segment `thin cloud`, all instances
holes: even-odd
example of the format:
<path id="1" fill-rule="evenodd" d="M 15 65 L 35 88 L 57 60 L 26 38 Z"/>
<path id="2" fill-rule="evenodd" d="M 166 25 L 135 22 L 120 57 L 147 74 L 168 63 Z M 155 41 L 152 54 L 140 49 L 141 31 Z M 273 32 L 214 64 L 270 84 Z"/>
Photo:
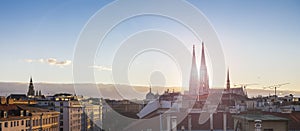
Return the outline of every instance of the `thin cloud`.
<path id="1" fill-rule="evenodd" d="M 112 70 L 111 66 L 106 66 L 92 65 L 94 66 L 90 66 L 88 67 L 93 68 L 99 71 L 112 71 Z"/>
<path id="2" fill-rule="evenodd" d="M 34 62 L 34 60 L 32 59 L 24 59 L 25 62 L 30 63 Z"/>
<path id="3" fill-rule="evenodd" d="M 46 63 L 50 65 L 53 65 L 61 67 L 67 66 L 71 64 L 71 61 L 69 60 L 60 61 L 54 58 L 49 58 L 45 59 L 24 59 L 25 62 L 30 63 Z"/>
<path id="4" fill-rule="evenodd" d="M 46 60 L 48 64 L 53 65 L 62 66 L 66 66 L 72 63 L 71 62 L 70 60 L 60 61 L 56 60 L 58 59 L 53 58 L 49 58 Z"/>

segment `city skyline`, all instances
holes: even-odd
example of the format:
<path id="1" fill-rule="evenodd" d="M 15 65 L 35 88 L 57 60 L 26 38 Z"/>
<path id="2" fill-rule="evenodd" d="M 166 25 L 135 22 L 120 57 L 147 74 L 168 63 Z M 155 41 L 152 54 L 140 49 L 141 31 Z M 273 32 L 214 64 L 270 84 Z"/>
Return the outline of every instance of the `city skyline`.
<path id="1" fill-rule="evenodd" d="M 284 87 L 283 90 L 300 90 L 299 73 L 298 68 L 300 64 L 299 58 L 300 54 L 297 50 L 300 46 L 299 41 L 300 27 L 299 23 L 300 17 L 298 6 L 300 2 L 291 0 L 286 2 L 282 1 L 251 1 L 244 2 L 234 1 L 201 1 L 189 0 L 189 2 L 201 11 L 209 20 L 217 33 L 222 44 L 226 64 L 226 68 L 230 68 L 230 76 L 233 84 L 246 83 L 259 83 L 258 88 L 265 86 L 288 82 L 290 84 Z M 2 2 L 0 10 L 2 19 L 0 27 L 4 29 L 0 31 L 0 35 L 4 37 L 0 39 L 1 49 L 0 47 L 1 69 L 0 82 L 28 82 L 29 77 L 33 76 L 35 82 L 60 83 L 73 83 L 72 66 L 74 49 L 80 32 L 90 17 L 100 9 L 112 1 L 96 1 L 82 2 L 68 1 L 64 2 L 58 1 L 48 1 L 45 3 L 34 2 L 39 6 L 32 6 L 33 1 L 22 2 L 22 4 L 18 4 L 14 1 Z M 158 28 L 176 32 L 180 31 L 187 32 L 175 22 L 172 22 L 151 16 L 147 16 L 127 21 L 113 32 L 118 39 L 114 41 L 108 38 L 107 45 L 103 46 L 104 52 L 98 52 L 94 65 L 89 65 L 95 69 L 96 82 L 101 83 L 114 83 L 111 79 L 111 58 L 120 41 L 132 33 L 138 30 L 150 28 Z M 151 53 L 141 58 L 153 60 L 153 56 L 160 56 L 162 60 L 166 60 L 167 66 L 160 65 L 159 61 L 155 61 L 146 62 L 142 60 L 139 61 L 143 66 L 151 64 L 160 69 L 171 68 L 165 75 L 167 86 L 182 86 L 177 77 L 172 77 L 172 71 L 176 69 L 167 58 L 163 58 L 160 54 Z M 200 59 L 200 42 L 186 34 L 179 34 L 188 45 L 185 45 L 192 55 L 192 45 L 196 45 L 196 57 L 198 62 Z M 130 78 L 134 85 L 148 85 L 149 80 L 148 75 L 138 75 L 134 74 Z M 132 65 L 139 71 L 138 65 Z M 226 83 L 222 83 L 224 88 Z M 197 64 L 199 69 L 199 61 Z"/>

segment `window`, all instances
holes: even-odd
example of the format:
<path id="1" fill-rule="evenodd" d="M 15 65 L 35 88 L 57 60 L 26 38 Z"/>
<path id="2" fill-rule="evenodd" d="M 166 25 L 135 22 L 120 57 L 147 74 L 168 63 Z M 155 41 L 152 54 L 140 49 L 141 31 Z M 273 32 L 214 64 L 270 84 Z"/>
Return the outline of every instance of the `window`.
<path id="1" fill-rule="evenodd" d="M 30 120 L 26 120 L 26 127 L 29 127 L 30 125 Z"/>
<path id="2" fill-rule="evenodd" d="M 36 126 L 38 126 L 39 125 L 38 120 L 37 118 L 35 121 Z"/>
<path id="3" fill-rule="evenodd" d="M 21 123 L 21 125 L 24 125 L 24 120 L 22 120 Z"/>
<path id="4" fill-rule="evenodd" d="M 32 120 L 32 126 L 35 126 L 35 120 Z"/>
<path id="5" fill-rule="evenodd" d="M 5 122 L 4 124 L 4 128 L 5 126 L 7 128 L 8 126 L 8 122 Z"/>

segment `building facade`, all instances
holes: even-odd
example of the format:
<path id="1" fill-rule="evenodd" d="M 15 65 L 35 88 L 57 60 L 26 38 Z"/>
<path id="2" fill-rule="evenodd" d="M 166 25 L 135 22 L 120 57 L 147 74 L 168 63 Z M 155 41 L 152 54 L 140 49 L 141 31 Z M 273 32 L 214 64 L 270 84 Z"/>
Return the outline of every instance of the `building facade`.
<path id="1" fill-rule="evenodd" d="M 12 131 L 10 130 L 17 131 L 58 131 L 59 129 L 59 122 L 58 124 L 59 116 L 59 112 L 52 111 L 50 110 L 33 107 L 25 105 L 0 105 L 0 111 L 1 115 L 0 120 L 0 131 Z"/>
<path id="2" fill-rule="evenodd" d="M 77 97 L 70 94 L 57 94 L 56 96 L 55 94 L 55 99 L 53 103 L 54 107 L 54 110 L 60 112 L 59 126 L 59 130 L 62 131 L 81 131 L 83 126 L 85 125 L 82 122 L 83 117 L 82 119 L 83 110 L 80 103 L 77 98 Z"/>

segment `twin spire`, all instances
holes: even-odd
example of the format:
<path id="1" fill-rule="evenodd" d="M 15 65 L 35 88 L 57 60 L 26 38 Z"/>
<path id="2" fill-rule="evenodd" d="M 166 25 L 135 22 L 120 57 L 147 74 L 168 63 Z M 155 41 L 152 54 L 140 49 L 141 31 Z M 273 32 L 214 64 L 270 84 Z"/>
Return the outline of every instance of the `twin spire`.
<path id="1" fill-rule="evenodd" d="M 190 74 L 189 89 L 189 94 L 197 95 L 199 91 L 198 88 L 198 72 L 196 64 L 195 49 L 195 45 L 193 45 L 192 62 L 191 70 Z"/>
<path id="2" fill-rule="evenodd" d="M 198 72 L 196 62 L 195 50 L 195 46 L 193 44 L 193 50 L 192 63 L 190 79 L 189 84 L 189 93 L 192 95 L 199 95 L 208 94 L 209 90 L 209 78 L 207 70 L 206 62 L 205 58 L 204 43 L 202 42 L 201 60 L 200 70 L 199 75 L 200 79 L 198 79 Z"/>
<path id="3" fill-rule="evenodd" d="M 209 77 L 207 69 L 206 60 L 205 55 L 204 44 L 202 41 L 201 59 L 199 75 L 199 80 L 198 77 L 198 72 L 196 62 L 195 49 L 195 45 L 193 45 L 192 62 L 190 77 L 189 86 L 189 94 L 192 95 L 204 95 L 209 93 Z M 229 68 L 227 71 L 227 82 L 226 89 L 229 90 L 230 90 L 230 83 Z"/>

